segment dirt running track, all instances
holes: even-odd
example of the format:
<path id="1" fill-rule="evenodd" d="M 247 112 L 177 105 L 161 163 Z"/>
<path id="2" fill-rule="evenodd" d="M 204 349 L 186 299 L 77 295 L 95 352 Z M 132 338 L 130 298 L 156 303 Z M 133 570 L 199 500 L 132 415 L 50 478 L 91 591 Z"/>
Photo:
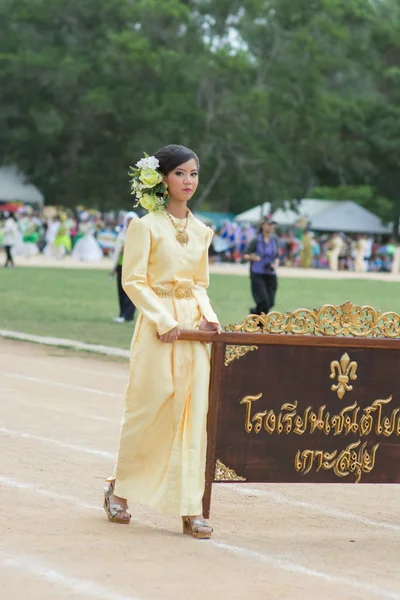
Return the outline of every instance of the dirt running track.
<path id="1" fill-rule="evenodd" d="M 216 531 L 212 541 L 198 541 L 181 534 L 179 519 L 156 514 L 131 503 L 135 519 L 128 527 L 108 524 L 101 509 L 103 478 L 110 474 L 116 449 L 127 370 L 127 363 L 79 355 L 22 343 L 0 340 L 0 395 L 1 411 L 0 434 L 0 575 L 2 598 L 17 600 L 97 599 L 102 600 L 282 600 L 372 600 L 380 598 L 400 600 L 400 487 L 371 485 L 299 486 L 281 485 L 215 486 L 212 519 Z"/>

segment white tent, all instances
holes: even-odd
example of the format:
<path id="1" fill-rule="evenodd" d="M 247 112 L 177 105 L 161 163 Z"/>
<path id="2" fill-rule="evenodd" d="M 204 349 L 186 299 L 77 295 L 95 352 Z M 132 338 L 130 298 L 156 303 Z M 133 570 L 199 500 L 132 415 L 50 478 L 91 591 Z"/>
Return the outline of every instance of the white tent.
<path id="1" fill-rule="evenodd" d="M 311 225 L 313 229 L 322 231 L 333 232 L 353 232 L 369 234 L 392 234 L 392 229 L 390 225 L 383 225 L 380 219 L 376 215 L 352 201 L 343 201 L 321 213 L 314 216 L 311 220 Z"/>
<path id="2" fill-rule="evenodd" d="M 27 183 L 24 176 L 13 166 L 8 166 L 6 167 L 0 167 L 0 201 L 7 202 L 22 202 L 26 204 L 43 205 L 44 203 L 44 199 L 43 195 L 38 188 L 31 184 Z"/>
<path id="3" fill-rule="evenodd" d="M 391 234 L 391 227 L 383 224 L 377 216 L 352 201 L 335 201 L 311 199 L 304 199 L 299 204 L 298 211 L 291 210 L 289 202 L 285 202 L 283 207 L 273 213 L 274 220 L 281 226 L 291 227 L 300 219 L 304 219 L 308 221 L 312 229 L 319 231 L 332 231 L 377 234 Z M 235 218 L 237 222 L 254 224 L 259 222 L 262 217 L 270 214 L 270 203 L 266 203 L 246 211 Z"/>
<path id="4" fill-rule="evenodd" d="M 302 200 L 299 205 L 298 211 L 293 210 L 289 202 L 284 202 L 282 207 L 273 213 L 273 216 L 279 225 L 286 226 L 291 226 L 301 218 L 311 219 L 316 214 L 328 209 L 337 204 L 337 201 L 317 200 Z M 269 202 L 264 204 L 250 209 L 239 215 L 234 219 L 238 222 L 255 224 L 264 216 L 271 214 L 271 206 Z"/>

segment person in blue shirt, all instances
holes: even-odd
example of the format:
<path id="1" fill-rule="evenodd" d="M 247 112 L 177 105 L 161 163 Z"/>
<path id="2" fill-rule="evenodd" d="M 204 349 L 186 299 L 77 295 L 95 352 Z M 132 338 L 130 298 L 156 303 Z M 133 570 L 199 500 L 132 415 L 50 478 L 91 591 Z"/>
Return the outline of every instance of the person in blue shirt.
<path id="1" fill-rule="evenodd" d="M 279 263 L 279 253 L 278 242 L 274 234 L 276 222 L 272 218 L 268 217 L 262 220 L 259 234 L 250 243 L 247 248 L 244 256 L 244 260 L 250 263 L 250 274 L 252 295 L 256 304 L 255 308 L 250 309 L 251 314 L 261 315 L 262 313 L 267 314 L 274 307 L 277 288 L 277 278 L 276 269 Z"/>

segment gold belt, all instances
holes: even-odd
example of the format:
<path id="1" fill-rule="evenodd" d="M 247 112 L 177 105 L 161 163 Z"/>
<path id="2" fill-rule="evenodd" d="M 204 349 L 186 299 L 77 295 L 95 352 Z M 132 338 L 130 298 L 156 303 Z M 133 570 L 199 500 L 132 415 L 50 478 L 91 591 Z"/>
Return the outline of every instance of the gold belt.
<path id="1" fill-rule="evenodd" d="M 158 297 L 163 298 L 188 299 L 191 299 L 195 297 L 193 292 L 193 288 L 189 286 L 177 286 L 179 287 L 169 289 L 159 288 L 152 288 Z"/>

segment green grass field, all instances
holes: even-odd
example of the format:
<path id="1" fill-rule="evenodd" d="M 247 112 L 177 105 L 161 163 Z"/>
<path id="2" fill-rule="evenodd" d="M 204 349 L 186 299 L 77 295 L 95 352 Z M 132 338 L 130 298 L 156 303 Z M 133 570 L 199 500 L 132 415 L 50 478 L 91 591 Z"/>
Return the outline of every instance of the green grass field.
<path id="1" fill-rule="evenodd" d="M 0 269 L 0 329 L 12 330 L 39 335 L 60 337 L 92 343 L 128 348 L 132 334 L 132 324 L 114 324 L 111 319 L 117 315 L 118 306 L 115 282 L 109 283 L 107 271 L 42 268 Z M 359 305 L 368 304 L 377 309 L 400 311 L 400 283 L 363 280 L 329 280 L 280 278 L 276 309 L 282 311 L 318 307 L 326 303 L 339 304 L 349 300 Z M 209 293 L 214 307 L 223 325 L 244 320 L 253 302 L 250 294 L 249 281 L 246 277 L 226 275 L 212 275 Z"/>

